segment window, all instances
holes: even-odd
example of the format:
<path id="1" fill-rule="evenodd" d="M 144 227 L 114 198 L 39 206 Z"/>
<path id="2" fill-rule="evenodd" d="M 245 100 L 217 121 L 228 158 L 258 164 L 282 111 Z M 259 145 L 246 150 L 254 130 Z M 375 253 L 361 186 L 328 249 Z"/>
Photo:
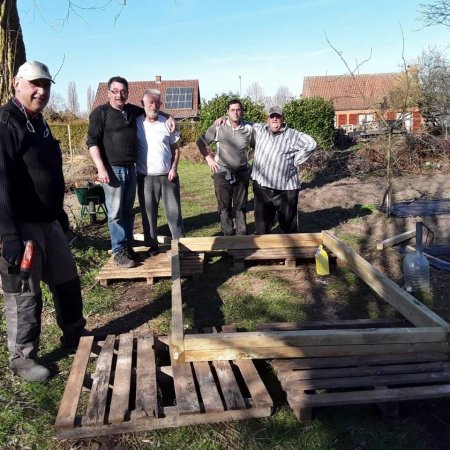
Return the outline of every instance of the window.
<path id="1" fill-rule="evenodd" d="M 168 87 L 166 91 L 165 104 L 165 109 L 192 109 L 193 105 L 193 87 Z"/>
<path id="2" fill-rule="evenodd" d="M 358 117 L 358 121 L 359 125 L 363 125 L 364 124 L 373 122 L 373 114 L 359 114 Z"/>

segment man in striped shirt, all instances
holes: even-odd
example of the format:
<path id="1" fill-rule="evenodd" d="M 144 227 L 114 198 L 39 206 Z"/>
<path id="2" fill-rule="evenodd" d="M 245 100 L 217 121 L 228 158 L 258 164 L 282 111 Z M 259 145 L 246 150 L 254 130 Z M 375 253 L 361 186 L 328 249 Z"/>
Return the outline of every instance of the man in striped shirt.
<path id="1" fill-rule="evenodd" d="M 316 141 L 309 135 L 287 127 L 284 122 L 282 109 L 278 105 L 269 109 L 269 116 L 266 124 L 254 124 L 255 134 L 255 151 L 251 177 L 253 181 L 255 224 L 255 234 L 266 234 L 270 233 L 276 214 L 279 225 L 283 233 L 293 233 L 298 232 L 297 215 L 298 197 L 301 184 L 298 173 L 298 167 L 309 158 L 316 147 Z"/>

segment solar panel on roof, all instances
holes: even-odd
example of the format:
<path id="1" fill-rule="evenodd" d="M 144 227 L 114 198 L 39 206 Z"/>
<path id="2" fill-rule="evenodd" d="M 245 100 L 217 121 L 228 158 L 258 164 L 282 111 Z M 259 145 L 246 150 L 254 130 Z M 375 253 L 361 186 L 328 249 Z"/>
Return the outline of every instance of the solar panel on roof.
<path id="1" fill-rule="evenodd" d="M 165 109 L 193 109 L 193 87 L 168 87 L 166 91 L 165 102 Z"/>

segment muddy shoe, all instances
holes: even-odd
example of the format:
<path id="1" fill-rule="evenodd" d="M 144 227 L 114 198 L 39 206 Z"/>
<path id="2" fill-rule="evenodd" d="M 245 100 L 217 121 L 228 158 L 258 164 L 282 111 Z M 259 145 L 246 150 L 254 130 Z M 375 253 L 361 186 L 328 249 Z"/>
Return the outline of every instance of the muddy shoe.
<path id="1" fill-rule="evenodd" d="M 28 381 L 35 382 L 39 382 L 46 381 L 50 377 L 51 373 L 47 368 L 35 362 L 35 360 L 27 358 L 16 358 L 11 361 L 10 366 L 11 371 L 15 374 L 19 375 L 23 378 Z"/>
<path id="2" fill-rule="evenodd" d="M 117 266 L 124 268 L 130 268 L 135 267 L 136 263 L 130 256 L 127 248 L 123 248 L 118 251 L 118 252 L 114 254 L 114 260 Z"/>

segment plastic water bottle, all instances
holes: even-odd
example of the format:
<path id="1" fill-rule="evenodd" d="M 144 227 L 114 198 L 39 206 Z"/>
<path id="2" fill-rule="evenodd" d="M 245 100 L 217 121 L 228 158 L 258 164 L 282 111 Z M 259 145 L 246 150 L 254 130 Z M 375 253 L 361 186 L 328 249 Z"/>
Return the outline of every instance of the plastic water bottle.
<path id="1" fill-rule="evenodd" d="M 405 288 L 409 292 L 430 291 L 430 285 L 429 262 L 422 252 L 422 222 L 418 221 L 416 224 L 416 252 L 410 253 L 405 256 L 403 263 L 403 268 Z"/>
<path id="2" fill-rule="evenodd" d="M 316 268 L 317 275 L 329 275 L 330 271 L 329 270 L 329 262 L 328 255 L 324 248 L 323 249 L 323 245 L 319 245 L 319 246 L 315 254 L 315 258 Z"/>

